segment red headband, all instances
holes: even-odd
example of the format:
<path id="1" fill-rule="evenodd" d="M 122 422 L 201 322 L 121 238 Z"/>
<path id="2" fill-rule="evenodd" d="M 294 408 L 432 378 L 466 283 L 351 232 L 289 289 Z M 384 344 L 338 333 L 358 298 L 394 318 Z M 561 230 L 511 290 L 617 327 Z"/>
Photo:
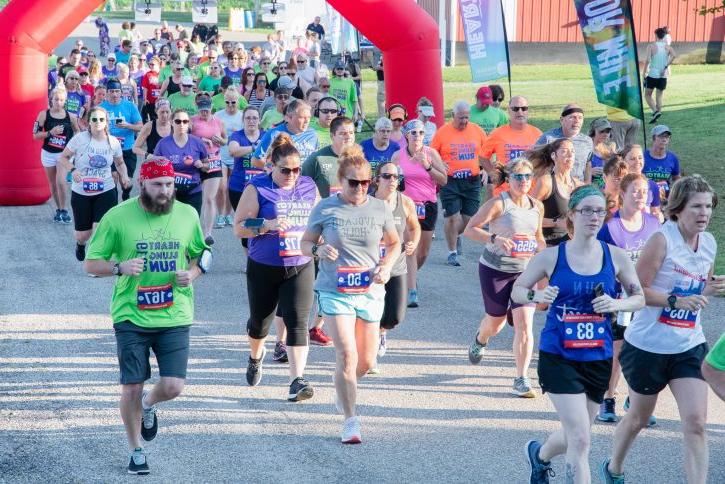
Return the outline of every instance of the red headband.
<path id="1" fill-rule="evenodd" d="M 172 163 L 167 159 L 157 159 L 144 162 L 140 169 L 139 181 L 148 180 L 163 177 L 174 177 L 175 175 Z"/>

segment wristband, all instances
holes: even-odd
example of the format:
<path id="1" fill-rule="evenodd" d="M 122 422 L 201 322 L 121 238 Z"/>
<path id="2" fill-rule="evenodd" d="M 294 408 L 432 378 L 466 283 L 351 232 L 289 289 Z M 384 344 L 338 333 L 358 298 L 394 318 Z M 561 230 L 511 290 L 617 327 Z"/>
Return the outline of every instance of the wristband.
<path id="1" fill-rule="evenodd" d="M 495 234 L 491 234 L 490 238 L 490 242 L 492 245 L 495 241 L 497 235 Z"/>

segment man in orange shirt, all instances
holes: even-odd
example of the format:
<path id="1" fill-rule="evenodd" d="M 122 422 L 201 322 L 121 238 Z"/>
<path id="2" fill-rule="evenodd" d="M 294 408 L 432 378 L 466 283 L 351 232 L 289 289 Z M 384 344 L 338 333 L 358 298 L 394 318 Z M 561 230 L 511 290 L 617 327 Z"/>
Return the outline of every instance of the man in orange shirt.
<path id="1" fill-rule="evenodd" d="M 469 122 L 470 114 L 470 105 L 464 101 L 457 101 L 453 108 L 453 121 L 438 129 L 429 146 L 438 152 L 447 166 L 448 183 L 441 188 L 440 194 L 445 218 L 444 230 L 449 253 L 447 261 L 450 266 L 460 266 L 458 259 L 460 252 L 460 236 L 472 215 L 478 210 L 480 203 L 482 149 L 487 138 L 485 132 L 478 126 Z"/>
<path id="2" fill-rule="evenodd" d="M 508 109 L 509 123 L 494 130 L 490 135 L 483 148 L 483 167 L 490 173 L 494 167 L 491 158 L 495 152 L 497 165 L 505 165 L 512 160 L 522 156 L 527 151 L 533 148 L 542 133 L 538 128 L 528 124 L 529 110 L 528 100 L 521 96 L 515 96 L 510 100 Z M 494 197 L 501 192 L 508 189 L 509 184 L 505 183 L 494 188 L 489 187 L 489 195 L 492 191 Z"/>

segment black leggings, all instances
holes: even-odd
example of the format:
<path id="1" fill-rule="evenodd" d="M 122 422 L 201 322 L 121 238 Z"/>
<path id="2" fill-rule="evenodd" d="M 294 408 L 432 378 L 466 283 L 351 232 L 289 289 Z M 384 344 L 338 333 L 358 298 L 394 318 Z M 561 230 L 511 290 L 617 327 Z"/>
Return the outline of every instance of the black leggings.
<path id="1" fill-rule="evenodd" d="M 406 312 L 407 300 L 407 274 L 391 277 L 385 286 L 385 302 L 383 314 L 380 323 L 381 327 L 387 330 L 392 329 L 404 320 Z"/>
<path id="2" fill-rule="evenodd" d="M 137 155 L 131 150 L 123 150 L 123 159 L 126 166 L 127 171 L 129 179 L 133 181 L 133 178 L 137 162 Z M 130 193 L 133 187 L 133 183 L 132 182 L 129 188 L 122 188 L 122 195 L 121 197 L 123 201 L 128 200 L 130 196 Z"/>
<path id="3" fill-rule="evenodd" d="M 250 316 L 247 323 L 247 335 L 254 339 L 263 339 L 268 335 L 270 326 L 275 316 L 275 307 L 282 317 L 287 329 L 287 335 L 286 342 L 287 346 L 308 346 L 307 320 L 313 301 L 314 270 L 312 261 L 300 266 L 285 267 L 273 266 L 260 263 L 248 258 L 247 273 L 247 289 L 250 308 Z"/>
<path id="4" fill-rule="evenodd" d="M 242 192 L 232 191 L 234 190 L 228 190 L 229 200 L 235 212 L 242 196 Z M 248 249 L 249 239 L 245 238 L 242 238 L 241 241 L 243 247 Z"/>
<path id="5" fill-rule="evenodd" d="M 190 205 L 197 211 L 198 215 L 200 215 L 203 200 L 202 195 L 202 191 L 191 194 L 189 189 L 181 189 L 177 187 L 175 196 L 178 201 Z"/>

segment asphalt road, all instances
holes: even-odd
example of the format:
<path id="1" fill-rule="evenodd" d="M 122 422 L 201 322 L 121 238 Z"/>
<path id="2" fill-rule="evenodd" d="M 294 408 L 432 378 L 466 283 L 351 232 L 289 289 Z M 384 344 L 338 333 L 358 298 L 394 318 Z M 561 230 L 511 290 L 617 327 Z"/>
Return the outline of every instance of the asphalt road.
<path id="1" fill-rule="evenodd" d="M 360 385 L 359 402 L 364 444 L 344 447 L 338 442 L 343 418 L 333 412 L 331 374 L 334 363 L 334 349 L 312 347 L 307 374 L 317 393 L 312 400 L 297 404 L 286 402 L 287 368 L 266 359 L 262 385 L 250 389 L 243 378 L 248 349 L 243 327 L 248 315 L 241 248 L 228 229 L 216 230 L 215 268 L 196 284 L 196 324 L 193 329 L 187 386 L 181 398 L 159 406 L 160 435 L 147 446 L 152 473 L 144 482 L 529 482 L 523 448 L 529 438 L 542 438 L 560 426 L 549 398 L 519 399 L 509 394 L 514 372 L 511 352 L 512 332 L 508 327 L 491 342 L 483 366 L 470 366 L 465 353 L 483 311 L 477 276 L 478 248 L 466 241 L 460 269 L 446 266 L 443 240 L 439 232 L 430 259 L 420 276 L 421 308 L 409 310 L 407 321 L 391 333 L 388 354 L 380 361 L 381 375 L 366 377 Z M 0 279 L 0 482 L 126 482 L 127 447 L 117 407 L 119 392 L 115 342 L 108 310 L 113 280 L 87 278 L 73 255 L 72 227 L 53 224 L 50 205 L 0 209 L 0 218 L 4 223 L 0 246 L 3 269 Z M 665 389 L 657 406 L 658 425 L 641 433 L 627 462 L 628 483 L 683 483 L 680 423 L 672 395 Z M 707 427 L 710 450 L 709 483 L 725 483 L 725 405 L 711 393 Z M 725 329 L 725 303 L 715 299 L 704 315 L 704 328 L 710 343 Z M 591 463 L 597 465 L 611 448 L 613 425 L 593 425 Z M 555 459 L 556 482 L 563 482 L 563 461 Z M 537 341 L 544 317 L 539 313 L 534 324 Z M 82 25 L 77 35 L 92 35 Z"/>

